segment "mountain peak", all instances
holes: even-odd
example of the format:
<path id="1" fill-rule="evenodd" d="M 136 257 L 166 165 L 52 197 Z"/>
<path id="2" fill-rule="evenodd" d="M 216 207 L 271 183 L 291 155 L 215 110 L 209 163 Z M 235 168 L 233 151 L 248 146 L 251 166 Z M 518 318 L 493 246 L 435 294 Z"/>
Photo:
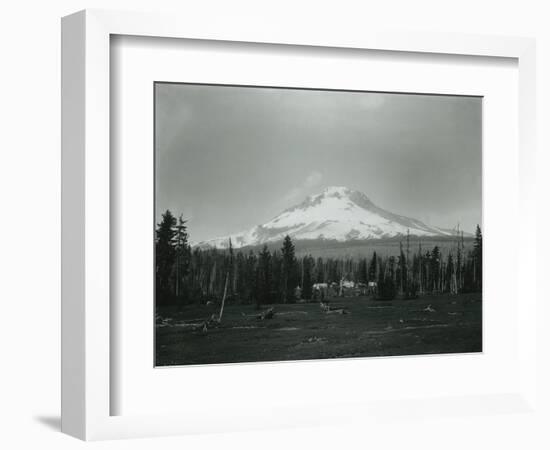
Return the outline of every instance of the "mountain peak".
<path id="1" fill-rule="evenodd" d="M 306 198 L 303 202 L 284 211 L 269 221 L 244 232 L 199 243 L 200 245 L 226 248 L 230 237 L 235 247 L 253 246 L 282 240 L 287 234 L 296 240 L 310 240 L 323 239 L 341 241 L 388 238 L 410 234 L 420 236 L 440 236 L 451 235 L 448 231 L 427 225 L 418 220 L 395 214 L 376 206 L 364 193 L 341 186 L 329 186 L 320 193 Z"/>
<path id="2" fill-rule="evenodd" d="M 342 186 L 329 186 L 323 190 L 323 194 L 328 195 L 349 195 L 352 191 L 352 190 L 346 187 Z"/>

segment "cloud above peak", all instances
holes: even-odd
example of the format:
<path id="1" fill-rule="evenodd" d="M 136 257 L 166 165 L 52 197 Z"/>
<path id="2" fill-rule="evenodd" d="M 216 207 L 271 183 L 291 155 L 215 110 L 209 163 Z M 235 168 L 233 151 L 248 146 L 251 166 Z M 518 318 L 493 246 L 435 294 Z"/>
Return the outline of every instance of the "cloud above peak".
<path id="1" fill-rule="evenodd" d="M 310 190 L 320 185 L 323 179 L 323 174 L 318 171 L 312 171 L 303 181 L 299 186 L 294 187 L 290 190 L 284 195 L 284 201 L 288 206 L 292 206 L 295 202 L 300 201 L 308 195 Z"/>

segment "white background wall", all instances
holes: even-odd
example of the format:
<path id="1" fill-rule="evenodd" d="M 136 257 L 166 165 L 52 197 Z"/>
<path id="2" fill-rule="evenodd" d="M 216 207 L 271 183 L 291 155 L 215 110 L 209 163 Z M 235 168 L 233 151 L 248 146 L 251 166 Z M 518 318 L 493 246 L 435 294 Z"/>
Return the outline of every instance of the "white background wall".
<path id="1" fill-rule="evenodd" d="M 542 247 L 548 248 L 545 230 L 549 223 L 549 151 L 548 127 L 550 122 L 550 14 L 545 1 L 463 0 L 455 2 L 438 0 L 364 1 L 226 1 L 57 0 L 51 1 L 13 0 L 0 6 L 0 116 L 0 191 L 1 205 L 0 236 L 0 359 L 0 448 L 79 448 L 86 444 L 59 433 L 60 285 L 60 17 L 83 8 L 101 8 L 143 10 L 174 10 L 205 17 L 213 14 L 226 16 L 228 21 L 251 20 L 259 16 L 273 20 L 285 27 L 285 22 L 325 24 L 327 28 L 342 27 L 368 27 L 372 24 L 411 30 L 446 31 L 532 36 L 538 39 L 539 188 L 540 238 L 539 274 L 544 276 Z M 94 448 L 150 448 L 155 445 L 170 448 L 258 448 L 267 449 L 311 447 L 320 448 L 474 448 L 527 449 L 548 448 L 550 440 L 547 430 L 550 417 L 501 415 L 497 417 L 462 418 L 421 421 L 412 418 L 400 424 L 365 426 L 361 429 L 333 427 L 238 434 L 94 443 Z M 549 384 L 549 332 L 542 328 L 540 352 L 542 381 Z M 541 397 L 550 405 L 547 386 L 541 386 Z M 541 314 L 548 313 L 550 308 L 543 303 Z"/>

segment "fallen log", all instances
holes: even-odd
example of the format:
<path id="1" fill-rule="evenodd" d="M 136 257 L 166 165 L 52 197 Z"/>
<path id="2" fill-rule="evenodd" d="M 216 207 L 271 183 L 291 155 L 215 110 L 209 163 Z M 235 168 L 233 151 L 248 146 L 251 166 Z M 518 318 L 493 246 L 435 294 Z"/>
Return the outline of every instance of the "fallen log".
<path id="1" fill-rule="evenodd" d="M 321 302 L 320 305 L 321 310 L 327 314 L 349 314 L 349 311 L 345 308 L 335 308 L 331 307 L 328 303 Z"/>
<path id="2" fill-rule="evenodd" d="M 257 319 L 260 320 L 262 320 L 273 319 L 275 314 L 274 311 L 273 307 L 272 307 L 267 310 L 257 315 Z"/>
<path id="3" fill-rule="evenodd" d="M 349 314 L 349 311 L 344 308 L 330 308 L 326 311 L 324 312 L 327 314 L 339 314 L 343 315 L 345 314 Z"/>

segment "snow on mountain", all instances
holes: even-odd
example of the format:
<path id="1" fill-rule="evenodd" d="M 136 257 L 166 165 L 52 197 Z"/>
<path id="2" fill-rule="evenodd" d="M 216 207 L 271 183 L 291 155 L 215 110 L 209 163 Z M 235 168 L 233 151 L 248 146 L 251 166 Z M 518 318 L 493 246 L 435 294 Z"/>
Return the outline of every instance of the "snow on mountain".
<path id="1" fill-rule="evenodd" d="M 288 234 L 293 240 L 303 240 L 324 239 L 342 242 L 355 240 L 389 238 L 408 234 L 419 236 L 452 236 L 452 231 L 429 226 L 418 220 L 389 212 L 377 206 L 363 193 L 343 187 L 328 187 L 321 193 L 309 196 L 301 203 L 284 211 L 268 222 L 254 227 L 250 230 L 201 242 L 196 245 L 203 247 L 227 248 L 230 237 L 234 248 L 259 245 L 266 243 L 280 241 Z"/>

